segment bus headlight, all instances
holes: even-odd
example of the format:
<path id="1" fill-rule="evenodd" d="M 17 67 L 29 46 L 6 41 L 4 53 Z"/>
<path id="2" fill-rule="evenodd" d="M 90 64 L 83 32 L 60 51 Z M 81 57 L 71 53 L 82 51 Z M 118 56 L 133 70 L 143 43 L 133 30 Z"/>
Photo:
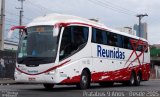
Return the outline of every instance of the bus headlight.
<path id="1" fill-rule="evenodd" d="M 22 73 L 18 71 L 16 69 L 14 73 L 16 75 L 20 75 Z"/>
<path id="2" fill-rule="evenodd" d="M 47 73 L 45 74 L 48 75 L 54 75 L 56 72 L 56 70 L 53 70 Z"/>
<path id="3" fill-rule="evenodd" d="M 16 71 L 13 73 L 16 75 L 19 73 Z"/>

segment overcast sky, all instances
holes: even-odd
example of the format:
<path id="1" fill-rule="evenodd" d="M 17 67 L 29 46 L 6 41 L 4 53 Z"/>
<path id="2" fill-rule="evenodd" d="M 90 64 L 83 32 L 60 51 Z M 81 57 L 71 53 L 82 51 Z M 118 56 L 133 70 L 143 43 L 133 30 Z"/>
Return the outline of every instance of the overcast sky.
<path id="1" fill-rule="evenodd" d="M 36 17 L 51 13 L 56 13 L 69 14 L 78 16 L 86 18 L 97 18 L 99 19 L 101 23 L 103 23 L 107 26 L 113 28 L 128 26 L 132 27 L 134 24 L 138 23 L 138 18 L 135 16 L 138 14 L 144 14 L 146 13 L 150 16 L 142 18 L 142 22 L 147 22 L 148 24 L 148 40 L 150 44 L 160 44 L 160 11 L 159 13 L 160 5 L 160 0 L 25 0 L 24 5 L 24 13 L 23 24 L 25 25 L 30 22 Z M 19 17 L 18 18 L 19 12 L 19 10 L 15 8 L 20 7 L 20 2 L 17 1 L 19 0 L 6 0 L 6 33 L 10 27 L 10 26 L 14 25 L 18 25 Z M 17 36 L 15 35 L 14 39 Z M 6 34 L 5 32 L 5 36 L 6 38 Z"/>

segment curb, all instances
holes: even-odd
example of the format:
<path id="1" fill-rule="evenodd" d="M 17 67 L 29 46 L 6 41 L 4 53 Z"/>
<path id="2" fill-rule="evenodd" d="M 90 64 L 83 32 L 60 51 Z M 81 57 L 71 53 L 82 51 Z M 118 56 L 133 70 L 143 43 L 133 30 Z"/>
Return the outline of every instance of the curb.
<path id="1" fill-rule="evenodd" d="M 1 79 L 0 82 L 1 87 L 3 85 L 7 85 L 16 84 L 15 80 L 11 79 Z"/>

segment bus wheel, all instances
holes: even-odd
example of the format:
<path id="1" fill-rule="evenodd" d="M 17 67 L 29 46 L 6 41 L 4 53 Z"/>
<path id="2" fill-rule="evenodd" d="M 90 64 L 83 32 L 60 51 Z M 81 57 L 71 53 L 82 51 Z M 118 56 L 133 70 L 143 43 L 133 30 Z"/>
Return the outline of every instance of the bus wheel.
<path id="1" fill-rule="evenodd" d="M 55 84 L 43 84 L 45 88 L 45 89 L 49 90 L 53 89 L 54 85 Z"/>
<path id="2" fill-rule="evenodd" d="M 140 86 L 141 78 L 141 74 L 139 72 L 136 77 L 135 85 L 138 86 Z"/>
<path id="3" fill-rule="evenodd" d="M 78 86 L 77 87 L 81 89 L 85 89 L 89 88 L 90 84 L 90 80 L 88 72 L 85 70 L 84 69 L 81 75 L 80 83 L 76 85 Z"/>
<path id="4" fill-rule="evenodd" d="M 132 72 L 130 78 L 129 83 L 128 81 L 129 86 L 134 86 L 135 84 L 136 76 L 135 78 L 135 74 L 136 73 Z"/>

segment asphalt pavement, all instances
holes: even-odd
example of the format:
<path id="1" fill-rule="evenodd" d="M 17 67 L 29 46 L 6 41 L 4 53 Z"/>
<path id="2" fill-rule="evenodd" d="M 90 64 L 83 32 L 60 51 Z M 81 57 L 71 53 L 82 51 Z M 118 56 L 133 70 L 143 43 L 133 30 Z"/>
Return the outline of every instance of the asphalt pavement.
<path id="1" fill-rule="evenodd" d="M 115 84 L 114 86 L 110 87 L 104 87 L 100 86 L 97 84 L 92 84 L 91 88 L 86 90 L 81 90 L 77 89 L 74 85 L 69 86 L 67 85 L 57 85 L 51 90 L 45 90 L 42 84 L 16 84 L 0 85 L 0 97 L 160 97 L 160 80 L 150 80 L 141 83 L 141 86 L 135 86 L 129 87 L 131 86 L 125 86 L 121 84 Z"/>

